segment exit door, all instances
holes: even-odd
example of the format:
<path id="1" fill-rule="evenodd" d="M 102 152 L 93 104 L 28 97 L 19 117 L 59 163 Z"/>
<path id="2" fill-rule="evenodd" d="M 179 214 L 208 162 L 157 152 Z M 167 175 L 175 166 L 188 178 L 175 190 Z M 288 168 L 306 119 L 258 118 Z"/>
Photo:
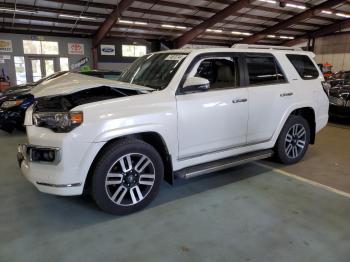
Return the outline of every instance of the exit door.
<path id="1" fill-rule="evenodd" d="M 35 82 L 41 79 L 42 78 L 50 75 L 57 71 L 56 58 L 40 58 L 34 57 L 36 58 L 29 58 L 29 76 L 28 80 L 31 82 Z"/>

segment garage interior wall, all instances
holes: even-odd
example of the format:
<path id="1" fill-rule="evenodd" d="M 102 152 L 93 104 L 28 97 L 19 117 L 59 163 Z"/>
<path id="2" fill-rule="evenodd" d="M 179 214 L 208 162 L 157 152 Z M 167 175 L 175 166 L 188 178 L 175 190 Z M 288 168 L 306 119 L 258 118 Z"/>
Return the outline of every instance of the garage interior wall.
<path id="1" fill-rule="evenodd" d="M 315 42 L 315 48 L 314 53 L 315 51 L 316 56 L 315 60 L 319 63 L 325 63 L 327 62 L 333 64 L 333 73 L 342 70 L 350 70 L 350 33 L 348 34 L 342 34 L 317 38 Z"/>
<path id="2" fill-rule="evenodd" d="M 91 48 L 92 48 L 91 39 L 85 38 L 60 37 L 48 36 L 42 36 L 19 34 L 15 34 L 1 33 L 0 39 L 5 40 L 12 40 L 12 52 L 0 52 L 0 55 L 10 56 L 10 59 L 5 59 L 4 63 L 0 63 L 0 72 L 3 68 L 6 75 L 10 77 L 11 86 L 16 85 L 16 77 L 14 61 L 14 56 L 35 57 L 41 57 L 44 55 L 25 55 L 23 48 L 23 40 L 30 40 L 53 41 L 57 41 L 59 49 L 59 55 L 49 55 L 49 57 L 68 57 L 70 66 L 75 63 L 84 58 L 88 58 L 88 61 L 86 65 L 92 67 L 92 63 Z M 79 55 L 75 54 L 73 55 L 68 53 L 68 43 L 79 43 L 84 44 L 84 55 Z M 26 63 L 26 70 L 28 75 L 28 68 Z M 27 80 L 29 79 L 27 74 Z"/>

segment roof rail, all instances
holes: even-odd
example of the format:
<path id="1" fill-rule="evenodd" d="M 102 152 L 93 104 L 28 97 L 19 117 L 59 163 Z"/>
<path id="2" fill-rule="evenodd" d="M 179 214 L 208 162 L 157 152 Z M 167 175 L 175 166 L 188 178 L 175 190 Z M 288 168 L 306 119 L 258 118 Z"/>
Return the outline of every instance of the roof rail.
<path id="1" fill-rule="evenodd" d="M 281 50 L 298 51 L 303 51 L 301 48 L 297 47 L 278 46 L 266 45 L 260 45 L 242 44 L 235 44 L 231 47 L 237 49 L 264 49 L 277 50 Z"/>

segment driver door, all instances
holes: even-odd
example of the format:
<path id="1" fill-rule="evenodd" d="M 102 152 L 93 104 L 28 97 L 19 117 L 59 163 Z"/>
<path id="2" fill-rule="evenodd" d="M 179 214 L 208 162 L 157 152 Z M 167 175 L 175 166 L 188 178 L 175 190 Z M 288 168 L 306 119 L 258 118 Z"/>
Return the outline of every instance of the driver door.
<path id="1" fill-rule="evenodd" d="M 248 92 L 246 88 L 240 88 L 243 76 L 239 68 L 240 58 L 237 56 L 229 54 L 223 56 L 212 56 L 204 58 L 194 65 L 187 77 L 200 77 L 208 79 L 210 83 L 209 90 L 202 92 L 186 93 L 185 89 L 177 95 L 178 125 L 179 153 L 180 160 L 196 157 L 245 145 L 247 137 L 248 109 Z"/>

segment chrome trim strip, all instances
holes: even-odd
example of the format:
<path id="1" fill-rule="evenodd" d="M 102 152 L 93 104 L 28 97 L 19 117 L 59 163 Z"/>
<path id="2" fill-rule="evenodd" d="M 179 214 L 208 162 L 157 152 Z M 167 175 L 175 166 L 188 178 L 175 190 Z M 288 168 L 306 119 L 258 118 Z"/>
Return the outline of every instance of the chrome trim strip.
<path id="1" fill-rule="evenodd" d="M 201 170 L 196 171 L 188 173 L 185 176 L 186 179 L 201 175 L 206 174 L 210 172 L 220 171 L 221 170 L 239 165 L 253 161 L 254 161 L 270 157 L 274 154 L 271 152 L 272 153 L 268 153 L 261 155 L 240 160 L 227 163 L 217 166 L 215 166 Z"/>
<path id="2" fill-rule="evenodd" d="M 62 188 L 77 187 L 82 185 L 82 183 L 65 184 L 52 184 L 40 182 L 36 182 L 36 184 L 43 186 L 45 186 L 57 188 Z"/>

